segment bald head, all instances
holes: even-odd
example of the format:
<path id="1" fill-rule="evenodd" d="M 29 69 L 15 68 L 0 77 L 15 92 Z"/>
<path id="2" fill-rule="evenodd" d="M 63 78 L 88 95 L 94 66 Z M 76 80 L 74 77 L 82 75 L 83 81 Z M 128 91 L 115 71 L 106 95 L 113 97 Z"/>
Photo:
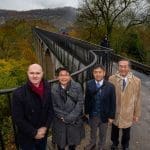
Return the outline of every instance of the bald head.
<path id="1" fill-rule="evenodd" d="M 42 67 L 38 64 L 31 64 L 28 68 L 27 74 L 28 76 L 29 81 L 33 84 L 33 85 L 38 87 L 43 77 L 43 71 Z"/>
<path id="2" fill-rule="evenodd" d="M 42 65 L 36 64 L 31 64 L 30 66 L 29 64 L 28 71 L 32 69 L 38 69 L 42 71 L 43 73 L 43 70 L 41 66 Z"/>

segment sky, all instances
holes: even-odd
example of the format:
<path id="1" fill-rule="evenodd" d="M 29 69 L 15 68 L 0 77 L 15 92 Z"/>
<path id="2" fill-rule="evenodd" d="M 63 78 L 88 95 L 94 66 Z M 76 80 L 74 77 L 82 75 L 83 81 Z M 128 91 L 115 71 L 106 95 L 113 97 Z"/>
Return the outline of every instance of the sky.
<path id="1" fill-rule="evenodd" d="M 24 10 L 38 9 L 51 8 L 62 7 L 67 6 L 71 6 L 77 8 L 78 6 L 78 1 L 80 0 L 0 0 L 0 9 L 15 10 L 21 11 Z"/>

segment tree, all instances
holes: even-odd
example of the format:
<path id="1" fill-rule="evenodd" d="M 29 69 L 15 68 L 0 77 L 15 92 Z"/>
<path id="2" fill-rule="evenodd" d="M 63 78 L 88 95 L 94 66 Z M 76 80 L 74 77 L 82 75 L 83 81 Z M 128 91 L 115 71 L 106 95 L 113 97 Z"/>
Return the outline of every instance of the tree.
<path id="1" fill-rule="evenodd" d="M 25 82 L 26 78 L 26 71 L 29 64 L 30 63 L 26 60 L 20 59 L 22 60 L 15 60 L 11 59 L 8 60 L 0 59 L 0 89 L 2 89 L 13 88 L 21 85 Z M 11 143 L 14 143 L 12 131 L 12 124 L 11 120 L 10 101 L 8 101 L 8 95 L 0 95 L 0 128 L 1 128 L 4 139 L 5 145 L 7 145 L 6 148 L 7 149 L 15 150 L 15 146 Z"/>
<path id="2" fill-rule="evenodd" d="M 140 0 L 84 0 L 82 1 L 79 9 L 79 13 L 78 22 L 84 22 L 84 25 L 88 24 L 87 25 L 92 28 L 90 29 L 100 28 L 104 28 L 105 32 L 108 36 L 110 39 L 114 26 L 115 26 L 119 25 L 120 17 L 123 18 L 129 17 L 127 21 L 126 19 L 122 25 L 127 29 L 130 28 L 132 26 L 143 23 L 147 21 L 149 16 L 149 11 L 150 5 L 148 5 L 148 3 L 141 2 Z M 140 7 L 142 3 L 143 4 L 142 8 L 139 9 L 139 1 L 140 3 Z"/>
<path id="3" fill-rule="evenodd" d="M 132 31 L 133 32 L 130 32 L 127 34 L 126 35 L 123 42 L 122 41 L 123 45 L 122 43 L 122 50 L 123 48 L 125 52 L 126 50 L 126 54 L 128 54 L 128 56 L 137 60 L 138 60 L 138 61 L 143 63 L 144 62 L 145 54 L 142 41 L 140 40 L 139 36 L 136 32 Z"/>

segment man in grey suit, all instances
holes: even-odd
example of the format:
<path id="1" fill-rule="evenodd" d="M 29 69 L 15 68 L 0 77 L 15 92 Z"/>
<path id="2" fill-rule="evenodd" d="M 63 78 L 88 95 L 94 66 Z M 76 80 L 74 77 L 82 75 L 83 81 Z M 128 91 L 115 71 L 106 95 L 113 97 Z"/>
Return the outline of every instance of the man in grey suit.
<path id="1" fill-rule="evenodd" d="M 57 71 L 57 75 L 59 82 L 52 86 L 52 97 L 54 109 L 55 116 L 52 129 L 52 134 L 53 142 L 57 144 L 58 150 L 65 150 L 65 147 L 68 146 L 70 150 L 75 150 L 76 146 L 76 145 L 80 144 L 80 142 L 84 135 L 84 131 L 82 119 L 81 120 L 82 115 L 84 102 L 83 93 L 80 84 L 72 80 L 69 72 L 68 69 L 60 67 Z"/>

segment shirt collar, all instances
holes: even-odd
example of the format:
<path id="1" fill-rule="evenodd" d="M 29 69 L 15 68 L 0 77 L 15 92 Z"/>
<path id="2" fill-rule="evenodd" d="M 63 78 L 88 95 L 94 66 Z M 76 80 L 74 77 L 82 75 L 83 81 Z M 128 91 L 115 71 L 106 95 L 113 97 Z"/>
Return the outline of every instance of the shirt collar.
<path id="1" fill-rule="evenodd" d="M 127 77 L 128 76 L 122 78 L 126 81 L 124 82 L 127 82 Z"/>
<path id="2" fill-rule="evenodd" d="M 98 84 L 99 83 L 101 87 L 103 85 L 104 79 L 103 79 L 100 81 L 95 80 L 95 83 Z"/>
<path id="3" fill-rule="evenodd" d="M 67 88 L 63 85 L 61 85 L 62 90 L 63 89 L 65 89 Z"/>

